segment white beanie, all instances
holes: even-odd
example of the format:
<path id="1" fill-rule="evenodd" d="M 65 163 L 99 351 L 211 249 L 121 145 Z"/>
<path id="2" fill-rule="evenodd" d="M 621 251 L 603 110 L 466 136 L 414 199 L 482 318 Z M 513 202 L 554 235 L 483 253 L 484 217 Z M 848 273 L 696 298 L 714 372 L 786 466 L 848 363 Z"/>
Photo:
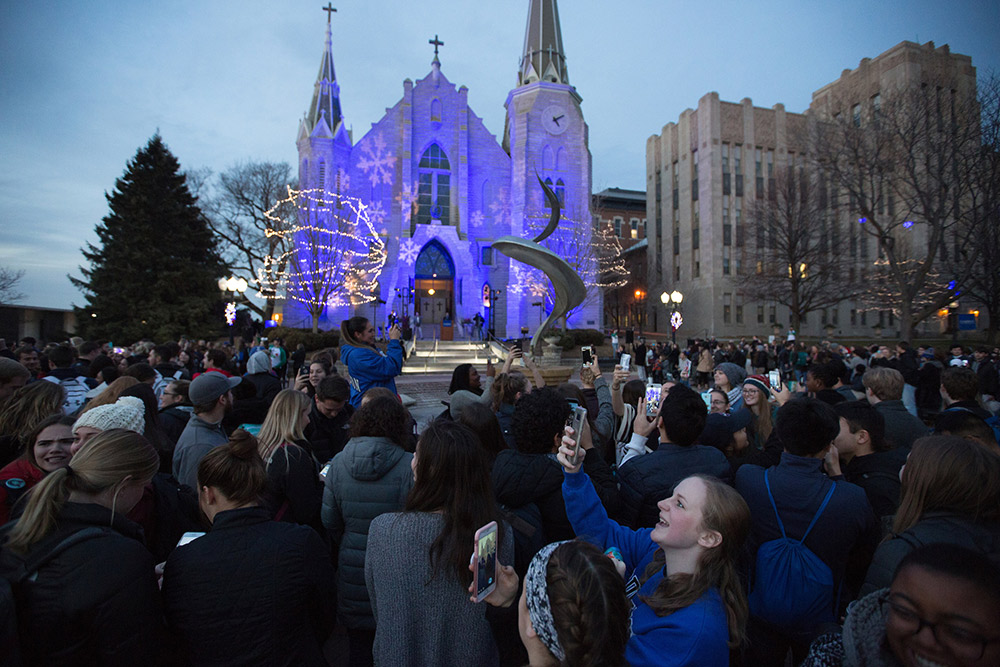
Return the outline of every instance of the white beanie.
<path id="1" fill-rule="evenodd" d="M 145 407 L 143 401 L 137 397 L 123 396 L 118 399 L 116 403 L 99 406 L 82 413 L 73 425 L 74 436 L 79 428 L 84 426 L 96 429 L 101 432 L 118 428 L 129 430 L 142 435 L 145 427 Z"/>

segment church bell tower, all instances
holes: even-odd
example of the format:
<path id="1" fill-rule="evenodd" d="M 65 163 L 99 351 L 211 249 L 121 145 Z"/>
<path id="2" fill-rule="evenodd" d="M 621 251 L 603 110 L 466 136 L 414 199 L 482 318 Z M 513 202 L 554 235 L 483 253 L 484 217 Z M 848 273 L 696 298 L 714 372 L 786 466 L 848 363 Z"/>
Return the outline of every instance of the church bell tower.
<path id="1" fill-rule="evenodd" d="M 560 228 L 576 225 L 581 242 L 590 243 L 592 228 L 590 205 L 592 171 L 587 128 L 581 108 L 582 98 L 570 83 L 556 0 L 530 0 L 524 43 L 517 76 L 517 85 L 507 96 L 503 148 L 511 157 L 511 234 L 532 238 L 531 230 L 543 225 L 549 214 L 536 174 L 553 189 L 562 202 L 563 221 Z M 569 321 L 572 328 L 600 328 L 600 295 L 595 296 Z M 521 321 L 527 321 L 532 299 L 523 299 Z M 514 308 L 508 308 L 508 322 L 512 321 Z"/>

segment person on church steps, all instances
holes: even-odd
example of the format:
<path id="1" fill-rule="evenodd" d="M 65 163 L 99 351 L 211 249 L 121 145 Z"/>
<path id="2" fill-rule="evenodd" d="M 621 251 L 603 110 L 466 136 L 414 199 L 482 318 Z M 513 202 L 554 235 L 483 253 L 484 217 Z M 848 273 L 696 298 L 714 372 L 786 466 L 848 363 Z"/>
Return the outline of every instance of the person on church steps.
<path id="1" fill-rule="evenodd" d="M 357 316 L 341 322 L 341 358 L 351 379 L 351 394 L 350 402 L 353 408 L 360 407 L 361 398 L 367 390 L 373 387 L 385 387 L 398 394 L 394 379 L 401 371 L 403 363 L 403 350 L 399 328 L 395 326 L 389 330 L 389 341 L 385 354 L 378 350 L 375 345 L 375 326 L 366 318 Z"/>

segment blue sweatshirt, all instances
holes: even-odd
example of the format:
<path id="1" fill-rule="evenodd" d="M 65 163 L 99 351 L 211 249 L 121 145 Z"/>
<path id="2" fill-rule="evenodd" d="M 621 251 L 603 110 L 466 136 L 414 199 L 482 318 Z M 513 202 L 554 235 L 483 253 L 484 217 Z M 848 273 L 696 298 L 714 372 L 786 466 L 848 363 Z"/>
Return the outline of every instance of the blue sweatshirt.
<path id="1" fill-rule="evenodd" d="M 729 664 L 728 627 L 725 608 L 717 590 L 711 589 L 691 605 L 666 616 L 659 616 L 640 598 L 651 594 L 665 575 L 665 567 L 648 579 L 635 594 L 639 579 L 659 548 L 649 537 L 653 529 L 630 530 L 609 519 L 586 473 L 565 473 L 562 491 L 568 517 L 577 536 L 605 549 L 614 546 L 620 550 L 626 566 L 627 588 L 632 600 L 631 635 L 626 648 L 626 662 L 633 667 L 724 667 Z"/>
<path id="2" fill-rule="evenodd" d="M 390 340 L 385 354 L 367 347 L 357 347 L 347 344 L 341 345 L 341 358 L 348 370 L 351 389 L 350 404 L 356 408 L 360 407 L 361 399 L 364 393 L 372 387 L 385 387 L 397 394 L 394 377 L 400 373 L 403 363 L 403 352 L 402 343 L 398 340 Z"/>

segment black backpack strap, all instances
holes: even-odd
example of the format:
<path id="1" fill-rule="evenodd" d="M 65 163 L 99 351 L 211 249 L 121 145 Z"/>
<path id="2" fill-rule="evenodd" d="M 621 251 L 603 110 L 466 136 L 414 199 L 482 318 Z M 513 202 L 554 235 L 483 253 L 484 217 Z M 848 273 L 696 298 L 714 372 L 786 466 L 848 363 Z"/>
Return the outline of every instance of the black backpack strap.
<path id="1" fill-rule="evenodd" d="M 75 545 L 111 533 L 112 529 L 93 526 L 75 532 L 65 538 L 50 549 L 40 551 L 25 560 L 23 565 L 12 583 L 20 583 L 28 579 L 47 563 Z"/>

